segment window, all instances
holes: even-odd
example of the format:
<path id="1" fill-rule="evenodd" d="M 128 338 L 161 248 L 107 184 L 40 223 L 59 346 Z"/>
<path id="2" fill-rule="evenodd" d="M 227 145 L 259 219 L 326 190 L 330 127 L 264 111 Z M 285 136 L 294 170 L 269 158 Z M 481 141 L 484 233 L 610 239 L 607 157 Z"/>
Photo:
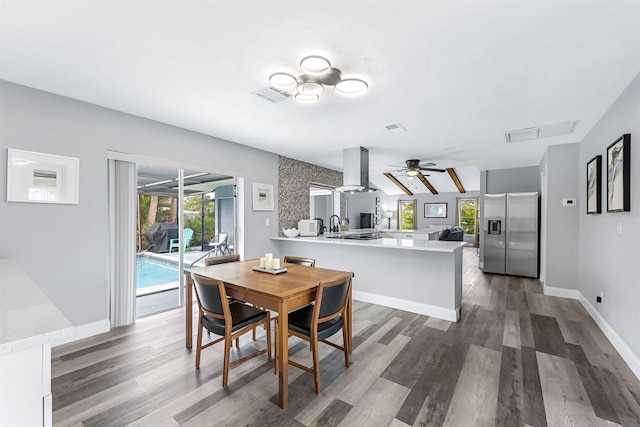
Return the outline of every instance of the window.
<path id="1" fill-rule="evenodd" d="M 475 245 L 477 225 L 477 197 L 472 199 L 458 199 L 458 214 L 459 226 L 464 230 L 464 234 L 472 236 L 473 241 Z"/>
<path id="2" fill-rule="evenodd" d="M 399 219 L 398 217 L 399 228 L 402 230 L 412 230 L 416 229 L 416 200 L 406 201 L 408 200 L 398 200 L 398 211 Z"/>

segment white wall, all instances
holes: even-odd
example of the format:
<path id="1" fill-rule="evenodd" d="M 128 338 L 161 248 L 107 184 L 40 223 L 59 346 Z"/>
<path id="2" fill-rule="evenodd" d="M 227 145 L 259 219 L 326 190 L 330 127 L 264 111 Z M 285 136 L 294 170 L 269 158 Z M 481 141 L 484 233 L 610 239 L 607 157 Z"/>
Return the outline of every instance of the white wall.
<path id="1" fill-rule="evenodd" d="M 252 212 L 251 187 L 253 182 L 272 184 L 277 189 L 278 159 L 276 155 L 182 129 L 6 82 L 0 80 L 0 164 L 6 165 L 8 147 L 80 158 L 79 205 L 61 205 L 6 202 L 6 196 L 0 199 L 0 257 L 13 257 L 75 326 L 108 319 L 107 258 L 107 149 L 139 155 L 184 162 L 245 177 L 244 206 L 245 259 L 273 250 L 269 237 L 277 235 L 277 203 L 273 212 Z M 0 175 L 0 188 L 6 189 L 6 172 Z M 270 219 L 270 227 L 265 226 L 265 219 Z"/>
<path id="2" fill-rule="evenodd" d="M 559 288 L 577 289 L 578 248 L 578 205 L 570 206 L 563 206 L 563 199 L 579 199 L 584 193 L 579 191 L 578 179 L 579 173 L 579 144 L 565 144 L 560 145 L 549 146 L 540 168 L 546 172 L 547 184 L 546 193 L 542 193 L 542 217 L 546 217 L 545 226 L 541 231 L 541 262 L 545 267 L 544 285 Z"/>
<path id="3" fill-rule="evenodd" d="M 580 144 L 579 169 L 579 182 L 581 186 L 581 195 L 578 206 L 579 212 L 579 273 L 578 278 L 579 290 L 636 355 L 636 361 L 640 352 L 640 275 L 638 267 L 639 255 L 638 246 L 640 242 L 640 176 L 637 172 L 640 162 L 640 73 L 605 114 L 598 123 L 587 135 Z M 599 215 L 587 215 L 584 194 L 586 194 L 586 163 L 598 154 L 603 156 L 602 181 L 606 180 L 606 147 L 626 132 L 631 134 L 631 195 L 631 211 L 627 213 L 606 214 L 606 182 L 602 183 L 602 198 L 603 213 Z M 604 294 L 603 304 L 596 304 L 596 296 L 601 290 Z M 619 223 L 622 227 L 622 236 L 615 232 Z"/>

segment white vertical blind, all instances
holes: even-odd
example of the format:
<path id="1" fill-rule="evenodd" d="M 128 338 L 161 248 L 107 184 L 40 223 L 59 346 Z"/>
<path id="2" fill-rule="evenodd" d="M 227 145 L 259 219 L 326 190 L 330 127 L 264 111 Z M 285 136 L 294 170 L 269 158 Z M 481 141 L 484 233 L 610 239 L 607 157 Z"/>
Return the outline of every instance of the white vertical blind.
<path id="1" fill-rule="evenodd" d="M 137 207 L 136 190 L 136 184 L 137 168 L 135 163 L 115 160 L 108 160 L 108 202 L 109 248 L 108 252 L 109 260 L 108 279 L 110 291 L 110 319 L 112 328 L 134 323 L 136 315 L 135 299 L 136 283 L 136 211 Z"/>

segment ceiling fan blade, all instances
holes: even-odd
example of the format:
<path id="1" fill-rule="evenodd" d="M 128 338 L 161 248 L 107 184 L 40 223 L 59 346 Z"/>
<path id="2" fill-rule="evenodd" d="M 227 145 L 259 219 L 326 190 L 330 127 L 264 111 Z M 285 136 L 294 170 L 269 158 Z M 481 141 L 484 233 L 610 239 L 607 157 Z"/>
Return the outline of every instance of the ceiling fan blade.
<path id="1" fill-rule="evenodd" d="M 388 165 L 388 167 L 395 168 L 406 168 L 406 166 L 404 165 Z"/>
<path id="2" fill-rule="evenodd" d="M 428 168 L 420 167 L 420 170 L 426 171 L 437 172 L 442 172 L 440 173 L 446 172 L 446 169 L 430 168 Z"/>
<path id="3" fill-rule="evenodd" d="M 434 166 L 437 164 L 432 162 L 426 162 L 428 163 L 423 163 L 418 166 L 421 168 Z"/>
<path id="4" fill-rule="evenodd" d="M 406 168 L 402 168 L 398 169 L 388 169 L 387 172 L 401 172 L 406 170 Z"/>

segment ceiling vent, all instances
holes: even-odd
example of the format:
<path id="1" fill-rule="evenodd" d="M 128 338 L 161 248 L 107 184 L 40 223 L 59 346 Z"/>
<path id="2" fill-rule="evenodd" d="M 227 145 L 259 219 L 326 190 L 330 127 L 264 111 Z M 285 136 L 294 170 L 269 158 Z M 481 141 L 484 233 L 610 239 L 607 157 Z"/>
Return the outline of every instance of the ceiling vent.
<path id="1" fill-rule="evenodd" d="M 396 122 L 396 123 L 385 126 L 387 130 L 388 130 L 393 133 L 399 133 L 406 132 L 406 128 L 404 128 L 401 124 Z"/>
<path id="2" fill-rule="evenodd" d="M 510 131 L 505 134 L 506 142 L 509 143 L 517 142 L 535 139 L 539 139 L 570 134 L 575 128 L 577 121 L 568 121 L 559 123 Z"/>
<path id="3" fill-rule="evenodd" d="M 344 185 L 336 188 L 337 191 L 348 192 L 366 192 L 377 191 L 373 188 L 369 187 L 369 150 L 362 147 L 355 147 L 343 150 L 343 181 Z"/>
<path id="4" fill-rule="evenodd" d="M 276 88 L 271 86 L 266 86 L 252 93 L 253 94 L 271 103 L 278 103 L 293 98 L 293 95 L 285 90 Z"/>

